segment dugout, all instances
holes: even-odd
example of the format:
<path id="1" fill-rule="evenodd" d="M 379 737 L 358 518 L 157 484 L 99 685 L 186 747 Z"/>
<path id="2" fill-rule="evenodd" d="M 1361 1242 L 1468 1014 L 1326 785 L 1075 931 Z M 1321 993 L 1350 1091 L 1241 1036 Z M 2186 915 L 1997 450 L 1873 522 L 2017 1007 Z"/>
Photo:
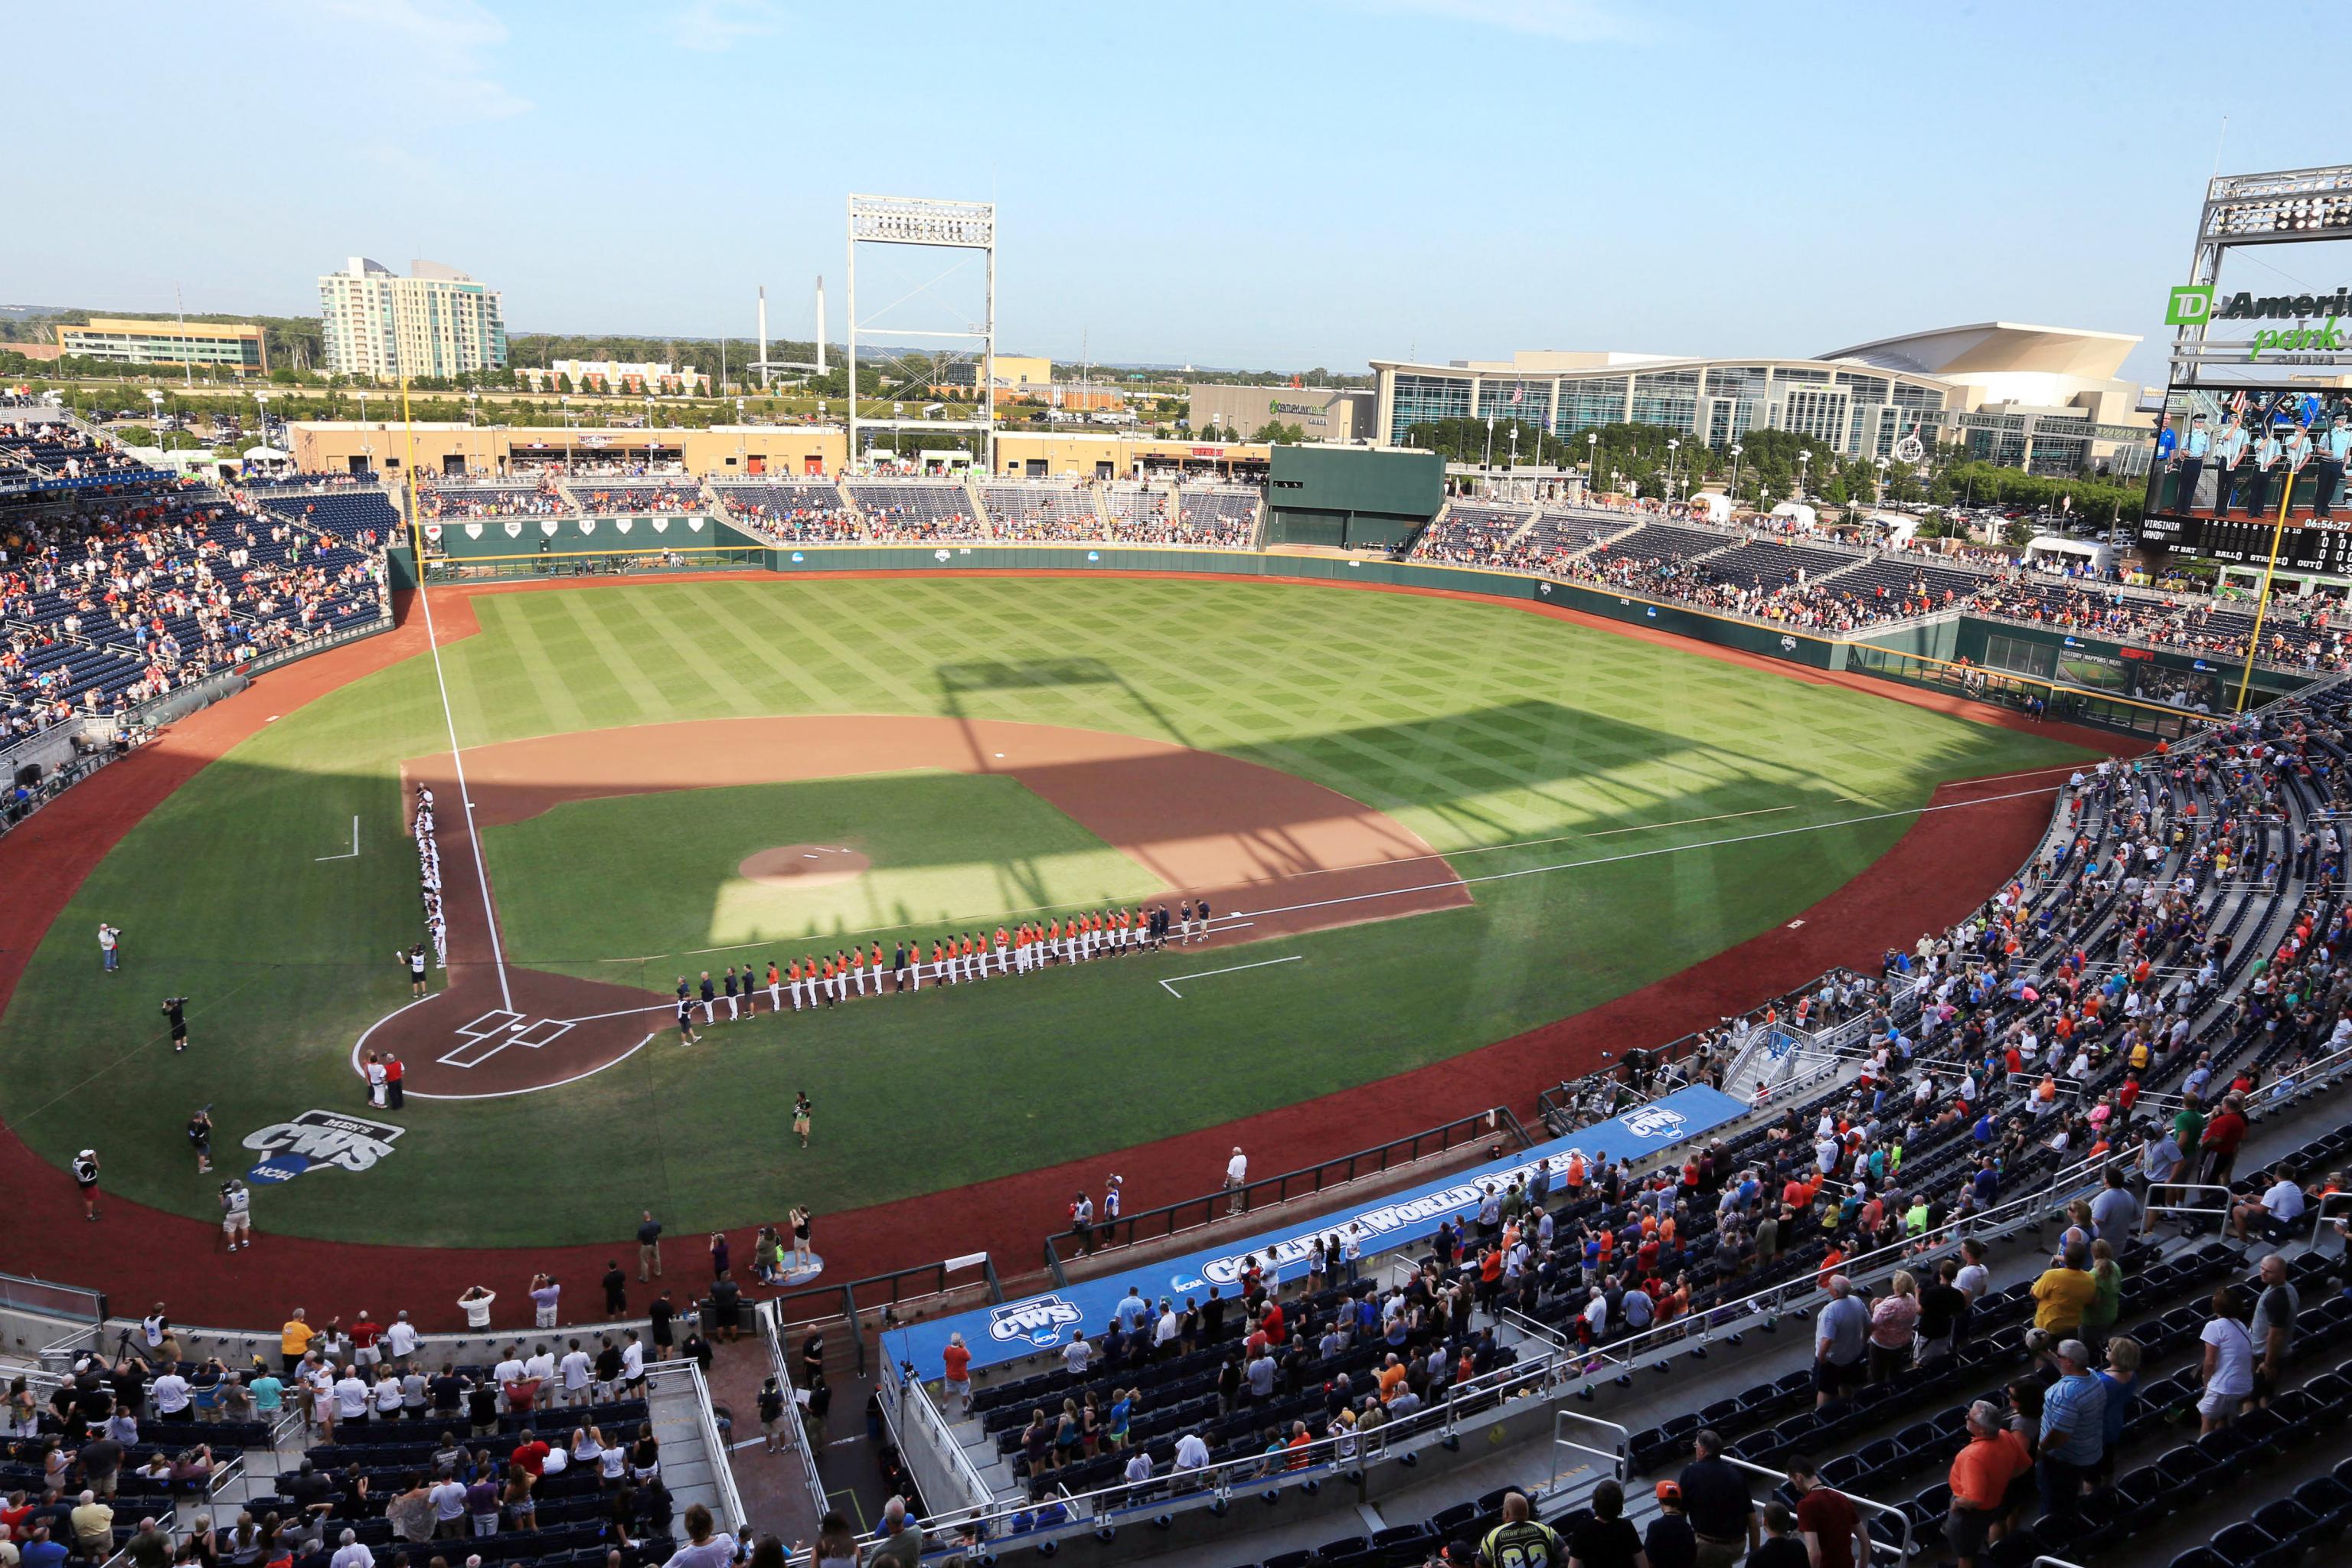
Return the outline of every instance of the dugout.
<path id="1" fill-rule="evenodd" d="M 1268 543 L 1393 550 L 1434 517 L 1444 500 L 1444 463 L 1435 453 L 1386 449 L 1276 446 L 1272 448 L 1269 474 L 1267 540 Z"/>

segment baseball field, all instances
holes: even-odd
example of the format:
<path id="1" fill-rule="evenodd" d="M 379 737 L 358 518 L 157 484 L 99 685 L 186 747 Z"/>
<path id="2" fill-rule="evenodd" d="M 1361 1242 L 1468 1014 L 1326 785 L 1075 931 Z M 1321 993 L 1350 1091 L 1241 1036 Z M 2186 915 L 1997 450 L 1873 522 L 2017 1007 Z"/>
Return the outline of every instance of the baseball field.
<path id="1" fill-rule="evenodd" d="M 9 1127 L 52 1164 L 99 1146 L 110 1194 L 199 1218 L 216 1211 L 181 1129 L 209 1104 L 223 1172 L 237 1174 L 324 1115 L 378 1124 L 367 1159 L 328 1160 L 256 1195 L 265 1231 L 340 1241 L 482 1246 L 581 1244 L 621 1236 L 646 1205 L 683 1231 L 772 1222 L 796 1203 L 833 1215 L 1203 1129 L 1451 1058 L 1631 993 L 1798 917 L 1887 854 L 1943 782 L 2026 773 L 1983 798 L 2046 791 L 2077 747 L 1543 616 L 1459 600 L 1249 583 L 1006 577 L 683 582 L 434 598 L 440 643 L 278 717 L 168 795 L 91 872 L 35 952 L 0 1022 L 0 1098 Z M 669 998 L 680 978 L 1099 909 L 1207 893 L 1224 929 L 1203 945 L 851 1002 L 823 1013 L 723 1021 L 680 1046 Z M 437 793 L 453 964 L 415 1007 L 398 952 L 418 937 L 418 867 L 406 804 L 419 781 Z M 370 1110 L 354 1063 L 378 1047 L 400 1052 L 412 1090 L 402 1110 Z M 788 1123 L 795 1090 L 816 1101 L 814 1148 L 798 1150 Z M 158 1002 L 186 995 L 191 1048 L 173 1053 Z M 123 969 L 103 973 L 94 933 L 102 921 L 123 931 Z M 1988 887 L 2009 865 L 1954 868 Z"/>

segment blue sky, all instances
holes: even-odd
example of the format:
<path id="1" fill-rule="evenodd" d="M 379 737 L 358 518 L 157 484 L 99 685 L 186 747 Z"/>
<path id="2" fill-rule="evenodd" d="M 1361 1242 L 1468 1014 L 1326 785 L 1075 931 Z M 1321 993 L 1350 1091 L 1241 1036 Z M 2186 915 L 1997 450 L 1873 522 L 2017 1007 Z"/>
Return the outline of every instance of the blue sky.
<path id="1" fill-rule="evenodd" d="M 2328 94 L 2279 93 L 2248 51 L 2205 47 L 2227 17 L 2205 5 L 1640 5 L 1613 0 L 1266 0 L 1257 5 L 803 5 L 770 0 L 531 4 L 488 0 L 254 0 L 202 7 L 131 4 L 20 7 L 10 17 L 12 121 L 61 137 L 56 157 L 0 165 L 0 302 L 170 309 L 176 282 L 193 310 L 315 312 L 315 277 L 350 255 L 446 260 L 502 289 L 510 329 L 750 334 L 753 285 L 767 282 L 777 334 L 805 332 L 811 276 L 827 275 L 835 338 L 842 328 L 843 196 L 853 189 L 998 202 L 1000 348 L 1102 359 L 1358 370 L 1371 356 L 1490 357 L 1521 347 L 1805 353 L 1905 331 L 1996 317 L 2147 334 L 2127 371 L 2158 380 L 2164 289 L 2186 271 L 2189 229 L 2226 113 L 2225 170 L 2289 168 L 2352 156 L 2352 110 Z M 2292 5 L 2263 13 L 2269 37 L 2322 37 L 2332 8 Z M 921 281 L 901 259 L 860 272 L 868 306 Z M 2295 272 L 2315 289 L 2352 281 L 2352 266 L 2320 258 Z M 930 295 L 961 321 L 969 270 Z"/>

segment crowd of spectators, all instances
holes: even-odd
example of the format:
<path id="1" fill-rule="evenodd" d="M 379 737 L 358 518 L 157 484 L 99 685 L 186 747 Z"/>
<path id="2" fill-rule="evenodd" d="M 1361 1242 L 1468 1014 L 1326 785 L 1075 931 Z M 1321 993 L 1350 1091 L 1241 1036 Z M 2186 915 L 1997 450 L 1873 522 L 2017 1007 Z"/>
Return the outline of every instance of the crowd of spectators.
<path id="1" fill-rule="evenodd" d="M 715 489 L 728 519 L 777 542 L 846 542 L 865 537 L 858 517 L 842 504 L 837 486 L 824 481 L 750 481 L 719 486 Z"/>
<path id="2" fill-rule="evenodd" d="M 647 513 L 680 514 L 705 510 L 706 503 L 698 486 L 691 484 L 672 485 L 660 483 L 630 486 L 599 487 L 572 486 L 572 493 L 578 498 L 582 510 L 593 515 Z"/>
<path id="3" fill-rule="evenodd" d="M 1103 539 L 1103 524 L 1090 490 L 1070 481 L 1001 481 L 986 485 L 982 499 L 998 538 L 1015 541 L 1079 542 Z"/>
<path id="4" fill-rule="evenodd" d="M 445 487 L 420 481 L 415 498 L 420 516 L 429 519 L 522 516 L 556 517 L 572 514 L 573 509 L 556 487 L 556 473 L 550 469 L 530 484 L 462 484 Z"/>

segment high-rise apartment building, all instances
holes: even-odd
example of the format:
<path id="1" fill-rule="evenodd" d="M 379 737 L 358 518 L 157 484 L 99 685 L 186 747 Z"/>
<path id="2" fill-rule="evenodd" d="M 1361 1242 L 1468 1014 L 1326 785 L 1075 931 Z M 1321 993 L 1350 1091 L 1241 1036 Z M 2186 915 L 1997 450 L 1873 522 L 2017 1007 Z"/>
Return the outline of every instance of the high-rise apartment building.
<path id="1" fill-rule="evenodd" d="M 453 268 L 423 259 L 412 261 L 411 276 L 402 278 L 372 258 L 352 257 L 346 268 L 320 279 L 326 368 L 332 372 L 374 380 L 425 376 L 453 377 L 477 371 L 505 368 L 508 352 L 499 292 Z"/>

